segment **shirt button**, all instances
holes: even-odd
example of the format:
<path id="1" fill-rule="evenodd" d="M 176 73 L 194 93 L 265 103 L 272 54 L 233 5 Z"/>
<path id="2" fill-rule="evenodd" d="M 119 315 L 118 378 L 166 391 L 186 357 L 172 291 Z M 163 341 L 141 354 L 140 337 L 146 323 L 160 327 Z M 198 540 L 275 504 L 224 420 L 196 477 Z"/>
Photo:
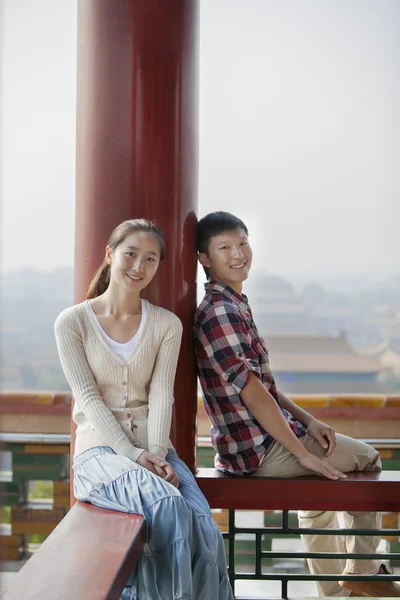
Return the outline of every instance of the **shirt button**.
<path id="1" fill-rule="evenodd" d="M 128 399 L 127 398 L 127 396 L 125 395 L 121 398 L 124 400 Z"/>
<path id="2" fill-rule="evenodd" d="M 125 386 L 128 384 L 126 383 L 128 382 L 124 381 L 121 383 Z"/>
<path id="3" fill-rule="evenodd" d="M 130 418 L 133 416 L 131 414 L 127 414 L 127 418 L 131 419 Z"/>
<path id="4" fill-rule="evenodd" d="M 139 427 L 138 426 L 137 424 L 133 424 L 132 427 L 133 428 L 135 429 Z"/>

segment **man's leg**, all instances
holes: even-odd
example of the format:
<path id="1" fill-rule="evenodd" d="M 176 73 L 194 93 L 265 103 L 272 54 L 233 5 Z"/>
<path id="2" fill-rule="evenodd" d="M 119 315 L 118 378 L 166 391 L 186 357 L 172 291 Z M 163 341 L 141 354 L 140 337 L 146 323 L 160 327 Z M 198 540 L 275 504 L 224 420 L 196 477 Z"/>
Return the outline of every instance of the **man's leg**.
<path id="1" fill-rule="evenodd" d="M 309 471 L 300 466 L 296 458 L 281 445 L 275 442 L 266 455 L 258 469 L 252 476 L 279 477 L 290 477 L 311 475 Z M 341 536 L 329 535 L 325 536 L 319 535 L 302 535 L 301 538 L 305 552 L 328 552 L 335 553 L 344 551 L 344 544 Z M 331 511 L 299 511 L 298 515 L 300 528 L 338 528 L 337 512 Z M 343 559 L 308 559 L 309 570 L 313 574 L 342 574 L 347 562 Z M 349 596 L 350 592 L 342 588 L 337 581 L 318 581 L 316 585 L 319 596 L 340 596 L 345 597 Z M 321 447 L 321 457 L 323 452 Z"/>
<path id="2" fill-rule="evenodd" d="M 345 549 L 342 536 L 334 535 L 302 535 L 301 537 L 304 548 L 306 552 L 316 552 L 343 553 Z M 336 511 L 299 511 L 298 516 L 300 528 L 339 529 L 339 524 Z M 307 562 L 309 567 L 310 573 L 323 575 L 332 574 L 341 574 L 345 568 L 347 562 L 343 559 L 332 558 L 330 559 L 308 559 Z M 351 592 L 340 586 L 339 581 L 317 581 L 316 585 L 319 596 L 349 596 Z"/>
<path id="3" fill-rule="evenodd" d="M 333 454 L 328 460 L 334 467 L 343 472 L 360 471 L 381 471 L 381 463 L 379 454 L 375 449 L 361 441 L 336 433 L 337 446 Z M 382 521 L 380 512 L 344 512 L 345 526 L 349 529 L 380 529 Z M 380 540 L 379 536 L 347 536 L 346 541 L 347 552 L 376 554 Z M 350 582 L 342 582 L 341 588 L 362 595 L 369 591 L 373 595 L 389 595 L 393 588 L 391 583 L 383 582 L 384 590 L 379 582 L 369 584 L 365 582 L 354 583 Z M 376 559 L 362 560 L 349 560 L 343 570 L 347 573 L 377 573 L 380 566 L 380 561 Z M 317 441 L 308 437 L 304 444 L 310 452 L 323 456 L 324 452 Z M 299 515 L 300 527 L 309 527 L 309 517 L 313 517 L 313 513 L 307 512 Z M 330 571 L 335 573 L 339 571 Z"/>
<path id="4" fill-rule="evenodd" d="M 361 471 L 379 471 L 381 467 L 379 453 L 370 446 L 361 441 L 336 433 L 337 446 L 333 454 L 327 459 L 330 464 L 342 472 Z M 311 474 L 298 464 L 297 460 L 279 444 L 275 442 L 271 449 L 254 475 L 274 477 L 287 477 Z M 339 573 L 343 571 L 350 573 L 376 573 L 379 568 L 380 560 L 369 560 L 347 561 L 345 570 L 342 561 L 317 560 L 313 559 L 308 561 L 311 573 Z M 306 551 L 323 551 L 334 552 L 343 550 L 343 544 L 340 536 L 301 536 Z M 377 529 L 381 528 L 381 513 L 352 512 L 354 513 L 345 513 L 346 527 L 352 528 Z M 299 525 L 304 528 L 313 527 L 318 528 L 335 526 L 336 518 L 326 512 L 310 511 L 299 511 Z M 379 536 L 349 536 L 347 540 L 347 548 L 349 552 L 362 552 L 375 553 L 380 541 Z M 374 591 L 376 596 L 398 596 L 400 587 L 396 584 L 376 582 L 374 590 L 373 582 L 357 584 L 357 593 L 360 595 Z M 348 595 L 350 590 L 354 592 L 354 584 L 342 583 L 341 593 L 336 582 L 319 582 L 318 590 L 326 595 Z M 321 457 L 325 456 L 325 451 L 316 440 L 307 435 L 300 439 L 307 449 L 314 454 Z M 385 586 L 384 595 L 381 587 Z M 332 592 L 332 584 L 336 589 Z"/>

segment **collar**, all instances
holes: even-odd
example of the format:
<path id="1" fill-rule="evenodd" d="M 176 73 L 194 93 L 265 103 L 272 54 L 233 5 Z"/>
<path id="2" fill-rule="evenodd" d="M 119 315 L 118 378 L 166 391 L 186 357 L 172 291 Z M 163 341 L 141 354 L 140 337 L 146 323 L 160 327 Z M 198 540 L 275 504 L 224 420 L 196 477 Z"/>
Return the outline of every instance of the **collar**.
<path id="1" fill-rule="evenodd" d="M 221 282 L 206 282 L 204 285 L 206 292 L 209 293 L 217 292 L 222 294 L 226 298 L 238 305 L 242 312 L 246 313 L 250 313 L 250 309 L 248 299 L 245 294 L 239 294 L 234 290 L 232 288 Z"/>

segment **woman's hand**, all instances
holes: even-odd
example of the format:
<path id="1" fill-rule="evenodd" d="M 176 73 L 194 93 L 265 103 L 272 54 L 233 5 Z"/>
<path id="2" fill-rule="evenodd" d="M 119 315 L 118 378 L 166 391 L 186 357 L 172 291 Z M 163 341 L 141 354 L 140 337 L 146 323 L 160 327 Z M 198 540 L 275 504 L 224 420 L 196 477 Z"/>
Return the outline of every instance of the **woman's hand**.
<path id="1" fill-rule="evenodd" d="M 165 473 L 164 468 L 167 463 L 158 457 L 152 454 L 147 451 L 143 451 L 140 455 L 137 461 L 139 465 L 149 470 L 156 475 L 161 476 L 159 477 L 165 478 Z"/>
<path id="2" fill-rule="evenodd" d="M 336 446 L 336 439 L 334 429 L 328 425 L 322 422 L 317 419 L 313 418 L 308 425 L 307 430 L 308 434 L 319 442 L 324 449 L 327 449 L 326 457 L 329 457 L 333 452 Z"/>
<path id="3" fill-rule="evenodd" d="M 145 450 L 138 458 L 137 463 L 141 466 L 149 470 L 156 475 L 178 488 L 179 484 L 179 479 L 174 470 L 172 466 L 167 462 L 152 454 Z"/>
<path id="4" fill-rule="evenodd" d="M 303 468 L 313 472 L 324 476 L 330 479 L 335 480 L 347 478 L 347 475 L 339 471 L 332 466 L 324 459 L 322 459 L 308 452 L 297 459 Z"/>
<path id="5" fill-rule="evenodd" d="M 164 469 L 165 473 L 164 480 L 167 481 L 173 485 L 177 488 L 179 487 L 179 479 L 175 471 L 171 465 L 167 462 L 165 460 L 165 465 Z"/>

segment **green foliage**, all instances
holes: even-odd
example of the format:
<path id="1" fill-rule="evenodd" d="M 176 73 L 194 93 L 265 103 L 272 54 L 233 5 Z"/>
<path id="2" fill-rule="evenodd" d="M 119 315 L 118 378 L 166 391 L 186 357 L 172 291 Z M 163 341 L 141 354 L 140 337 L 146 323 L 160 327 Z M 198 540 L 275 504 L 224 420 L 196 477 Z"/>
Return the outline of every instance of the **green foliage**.
<path id="1" fill-rule="evenodd" d="M 29 485 L 28 500 L 33 499 L 49 499 L 53 498 L 53 493 L 54 485 L 52 481 L 47 481 L 37 480 L 39 481 L 30 482 Z"/>
<path id="2" fill-rule="evenodd" d="M 0 523 L 5 524 L 10 524 L 11 522 L 11 507 L 3 506 L 1 507 L 0 508 Z"/>

